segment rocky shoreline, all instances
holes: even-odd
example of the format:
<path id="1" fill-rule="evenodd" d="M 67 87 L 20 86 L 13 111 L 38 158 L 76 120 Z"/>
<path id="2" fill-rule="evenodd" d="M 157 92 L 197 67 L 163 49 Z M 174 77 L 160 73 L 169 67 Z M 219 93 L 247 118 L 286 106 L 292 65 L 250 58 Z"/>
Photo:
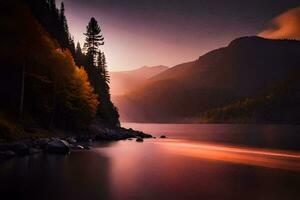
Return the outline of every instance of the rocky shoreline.
<path id="1" fill-rule="evenodd" d="M 16 141 L 12 143 L 0 143 L 0 163 L 9 159 L 13 158 L 17 156 L 21 156 L 32 155 L 41 153 L 60 154 L 66 154 L 70 152 L 70 151 L 84 149 L 88 150 L 92 148 L 91 146 L 94 141 L 115 141 L 136 138 L 137 142 L 143 141 L 144 138 L 152 138 L 152 135 L 146 134 L 142 132 L 131 129 L 121 128 L 104 128 L 96 126 L 91 126 L 89 132 L 81 135 L 65 135 L 58 137 L 44 138 L 40 138 L 28 139 Z"/>

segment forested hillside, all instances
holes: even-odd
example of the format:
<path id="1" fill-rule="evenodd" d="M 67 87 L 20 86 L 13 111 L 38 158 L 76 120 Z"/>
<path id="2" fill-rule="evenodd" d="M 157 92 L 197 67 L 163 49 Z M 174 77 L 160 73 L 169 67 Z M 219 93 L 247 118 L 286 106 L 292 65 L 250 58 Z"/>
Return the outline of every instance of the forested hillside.
<path id="1" fill-rule="evenodd" d="M 287 79 L 283 81 L 279 84 L 262 95 L 251 97 L 241 99 L 223 107 L 213 109 L 202 114 L 193 122 L 208 123 L 275 123 L 296 124 L 300 123 L 300 92 L 299 75 L 300 77 L 299 69 L 291 72 Z"/>
<path id="2" fill-rule="evenodd" d="M 199 116 L 200 114 L 215 108 L 225 107 L 233 102 L 241 99 L 254 97 L 266 94 L 270 90 L 278 85 L 287 78 L 290 73 L 298 69 L 300 65 L 300 42 L 295 40 L 273 40 L 256 37 L 244 37 L 233 40 L 227 47 L 214 50 L 200 57 L 196 60 L 191 62 L 181 64 L 173 67 L 150 79 L 147 83 L 140 86 L 135 90 L 128 93 L 114 101 L 120 110 L 121 115 L 125 121 L 152 122 L 187 122 L 191 119 Z"/>
<path id="3" fill-rule="evenodd" d="M 64 5 L 57 9 L 54 0 L 13 0 L 0 3 L 4 13 L 8 18 L 1 18 L 1 35 L 3 39 L 0 49 L 1 60 L 0 87 L 1 96 L 0 103 L 0 132 L 2 137 L 10 138 L 17 133 L 23 134 L 29 130 L 39 129 L 50 130 L 58 129 L 75 133 L 87 129 L 90 123 L 96 118 L 99 122 L 113 126 L 119 126 L 118 111 L 110 101 L 109 86 L 109 79 L 106 69 L 105 55 L 98 48 L 90 49 L 91 41 L 86 43 L 87 50 L 84 54 L 79 48 L 75 52 L 74 43 L 68 29 L 67 21 L 64 15 Z M 87 29 L 87 41 L 90 35 Z M 95 54 L 99 55 L 98 62 Z"/>

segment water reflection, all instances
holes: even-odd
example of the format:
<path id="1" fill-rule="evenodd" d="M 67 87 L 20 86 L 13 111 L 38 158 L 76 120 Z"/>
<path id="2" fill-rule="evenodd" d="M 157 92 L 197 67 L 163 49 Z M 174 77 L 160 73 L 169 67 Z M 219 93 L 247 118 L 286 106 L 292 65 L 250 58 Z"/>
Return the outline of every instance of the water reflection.
<path id="1" fill-rule="evenodd" d="M 0 175 L 1 179 L 0 186 L 0 192 L 2 197 L 10 197 L 7 199 L 23 199 L 38 200 L 43 199 L 47 200 L 86 199 L 111 199 L 110 195 L 109 180 L 108 176 L 110 168 L 110 163 L 108 158 L 99 155 L 91 151 L 78 151 L 65 156 L 57 155 L 41 155 L 21 157 L 12 160 L 5 163 L 0 166 Z"/>
<path id="2" fill-rule="evenodd" d="M 163 148 L 171 153 L 197 158 L 213 160 L 222 161 L 240 164 L 250 165 L 271 168 L 284 169 L 289 170 L 300 171 L 300 153 L 295 152 L 283 151 L 279 151 L 263 149 L 251 148 L 228 146 L 213 144 L 198 143 L 182 140 L 178 140 L 176 141 L 164 142 Z"/>
<path id="3" fill-rule="evenodd" d="M 248 200 L 259 199 L 270 200 L 295 199 L 300 196 L 300 154 L 289 150 L 273 150 L 281 137 L 283 142 L 294 140 L 294 144 L 300 143 L 297 135 L 299 127 L 257 126 L 232 126 L 222 125 L 218 126 L 204 125 L 173 125 L 142 125 L 150 132 L 158 135 L 162 133 L 167 134 L 168 139 L 149 139 L 137 144 L 134 140 L 94 144 L 92 150 L 76 151 L 67 156 L 41 155 L 17 158 L 0 165 L 0 195 L 11 197 L 7 199 L 52 199 L 63 200 L 67 199 L 78 200 L 86 199 L 93 200 L 182 200 L 217 199 Z M 273 144 L 272 149 L 257 148 L 258 144 L 267 144 Z M 263 139 L 257 139 L 261 133 Z M 255 144 L 251 148 L 249 144 Z M 240 142 L 237 146 L 236 142 Z"/>
<path id="4" fill-rule="evenodd" d="M 122 200 L 128 200 L 137 199 L 141 200 L 162 199 L 190 200 L 207 199 L 287 199 L 300 195 L 298 188 L 300 185 L 300 173 L 299 169 L 300 159 L 300 154 L 285 151 L 263 150 L 255 148 L 250 148 L 211 144 L 179 139 L 151 139 L 145 141 L 143 144 L 132 141 L 121 141 L 117 143 L 116 148 L 97 149 L 98 153 L 110 158 L 110 187 L 113 191 L 112 195 L 113 199 Z"/>
<path id="5" fill-rule="evenodd" d="M 240 125 L 224 124 L 150 124 L 128 123 L 124 123 L 124 127 L 129 127 L 156 135 L 166 134 L 173 138 L 182 139 L 195 140 L 205 142 L 210 142 L 224 144 L 230 144 L 251 146 L 265 148 L 283 149 L 296 150 L 300 151 L 300 126 L 290 125 L 264 125 L 244 124 Z"/>

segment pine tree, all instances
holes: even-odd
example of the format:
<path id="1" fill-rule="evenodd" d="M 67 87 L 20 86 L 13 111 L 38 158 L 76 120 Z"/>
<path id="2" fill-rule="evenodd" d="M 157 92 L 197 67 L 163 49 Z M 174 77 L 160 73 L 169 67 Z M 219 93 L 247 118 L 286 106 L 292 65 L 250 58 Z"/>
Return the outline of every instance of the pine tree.
<path id="1" fill-rule="evenodd" d="M 103 73 L 101 74 L 107 84 L 111 83 L 110 82 L 110 78 L 108 73 L 107 66 L 106 58 L 104 52 L 100 52 L 100 56 L 102 67 L 101 65 L 102 69 L 101 72 Z"/>
<path id="2" fill-rule="evenodd" d="M 78 41 L 76 47 L 75 51 L 75 55 L 74 57 L 76 65 L 81 66 L 85 65 L 84 64 L 84 55 L 83 55 L 81 47 L 79 42 Z"/>
<path id="3" fill-rule="evenodd" d="M 68 47 L 73 54 L 71 47 L 72 47 L 72 42 L 73 42 L 71 37 L 70 36 L 68 28 L 67 21 L 65 15 L 65 11 L 64 4 L 62 1 L 59 13 L 59 30 L 60 28 L 58 35 L 59 33 L 59 40 L 60 44 L 63 49 Z"/>
<path id="4" fill-rule="evenodd" d="M 82 55 L 80 54 L 82 54 L 82 50 L 79 42 L 77 42 L 75 53 L 78 54 Z"/>
<path id="5" fill-rule="evenodd" d="M 69 49 L 73 57 L 75 57 L 75 47 L 74 38 L 72 37 L 70 37 L 69 42 Z"/>
<path id="6" fill-rule="evenodd" d="M 85 44 L 84 45 L 87 50 L 88 53 L 90 53 L 93 59 L 93 62 L 95 62 L 95 59 L 98 52 L 98 48 L 102 45 L 104 45 L 104 38 L 102 34 L 101 33 L 101 29 L 98 24 L 94 17 L 92 17 L 87 27 L 87 31 L 83 34 L 86 36 Z"/>
<path id="7" fill-rule="evenodd" d="M 84 34 L 86 37 L 84 48 L 86 48 L 87 53 L 86 53 L 84 66 L 88 74 L 91 83 L 95 91 L 98 96 L 98 101 L 100 102 L 100 106 L 98 106 L 97 113 L 98 118 L 102 120 L 106 123 L 108 123 L 114 126 L 120 126 L 119 117 L 118 111 L 111 101 L 110 97 L 109 86 L 109 77 L 107 69 L 107 65 L 105 55 L 99 50 L 99 46 L 104 45 L 104 38 L 101 34 L 101 30 L 95 18 L 91 18 L 91 19 L 87 27 L 87 31 Z"/>
<path id="8" fill-rule="evenodd" d="M 97 64 L 96 62 L 97 66 L 96 64 L 97 69 L 99 69 L 101 71 L 103 67 L 102 60 L 102 53 L 100 50 L 97 55 Z"/>
<path id="9" fill-rule="evenodd" d="M 62 2 L 59 11 L 56 7 L 56 5 L 55 0 L 26 0 L 29 4 L 33 14 L 38 20 L 39 22 L 48 33 L 55 39 L 56 39 L 62 49 L 70 49 L 71 52 L 74 57 L 75 50 L 74 52 L 74 43 L 68 29 L 67 20 L 65 16 L 65 8 L 63 3 Z"/>

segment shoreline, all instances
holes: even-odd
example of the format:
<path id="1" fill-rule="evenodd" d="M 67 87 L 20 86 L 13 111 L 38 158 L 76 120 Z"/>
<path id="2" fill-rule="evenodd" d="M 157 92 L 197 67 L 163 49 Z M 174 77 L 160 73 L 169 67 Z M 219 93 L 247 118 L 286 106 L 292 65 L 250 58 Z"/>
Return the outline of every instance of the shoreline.
<path id="1" fill-rule="evenodd" d="M 83 134 L 72 135 L 68 134 L 54 135 L 51 137 L 39 137 L 27 139 L 21 139 L 9 142 L 0 143 L 0 164 L 8 160 L 18 156 L 22 156 L 33 155 L 42 153 L 51 154 L 59 154 L 63 155 L 68 153 L 74 150 L 78 150 L 83 149 L 88 150 L 92 148 L 92 142 L 103 141 L 116 141 L 129 139 L 136 138 L 138 143 L 147 138 L 153 138 L 153 136 L 130 128 L 129 129 L 121 127 L 113 128 L 104 128 L 96 125 L 92 125 L 87 133 Z"/>

